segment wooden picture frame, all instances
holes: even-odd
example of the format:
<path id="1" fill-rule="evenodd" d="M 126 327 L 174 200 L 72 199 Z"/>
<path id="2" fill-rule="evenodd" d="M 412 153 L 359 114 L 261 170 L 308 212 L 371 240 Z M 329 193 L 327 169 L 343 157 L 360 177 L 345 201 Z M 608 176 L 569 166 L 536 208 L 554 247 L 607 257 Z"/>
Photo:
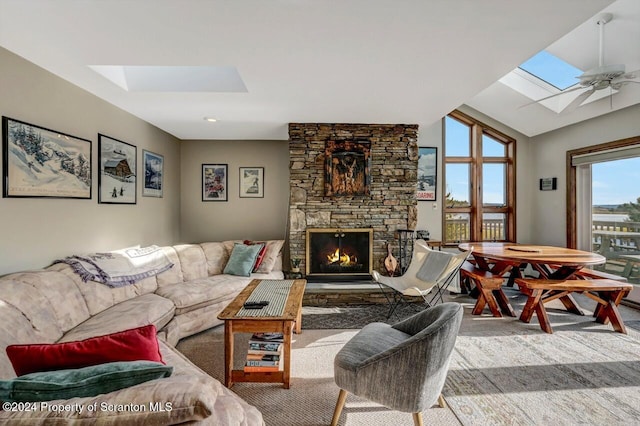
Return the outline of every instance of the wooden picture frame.
<path id="1" fill-rule="evenodd" d="M 228 164 L 202 164 L 202 201 L 228 201 Z"/>
<path id="2" fill-rule="evenodd" d="M 239 167 L 239 198 L 264 198 L 264 167 Z"/>
<path id="3" fill-rule="evenodd" d="M 419 147 L 417 182 L 417 188 L 416 197 L 418 201 L 436 201 L 437 197 L 437 147 Z"/>
<path id="4" fill-rule="evenodd" d="M 142 163 L 144 174 L 142 181 L 142 196 L 147 197 L 153 197 L 162 198 L 163 196 L 164 156 L 143 149 L 143 163 Z"/>
<path id="5" fill-rule="evenodd" d="M 3 116 L 2 120 L 3 150 L 3 198 L 15 197 L 66 198 L 92 199 L 92 141 Z"/>
<path id="6" fill-rule="evenodd" d="M 102 134 L 98 134 L 98 143 L 99 159 L 98 163 L 100 168 L 98 178 L 99 178 L 98 203 L 105 204 L 136 204 L 137 200 L 136 178 L 137 154 L 137 147 L 133 145 L 117 139 Z"/>

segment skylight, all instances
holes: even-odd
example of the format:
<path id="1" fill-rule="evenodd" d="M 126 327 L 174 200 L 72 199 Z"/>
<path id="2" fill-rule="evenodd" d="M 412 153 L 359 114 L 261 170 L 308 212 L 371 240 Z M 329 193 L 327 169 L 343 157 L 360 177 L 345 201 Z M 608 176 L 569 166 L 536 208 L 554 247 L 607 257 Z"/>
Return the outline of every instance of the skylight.
<path id="1" fill-rule="evenodd" d="M 247 92 L 247 89 L 236 68 L 229 66 L 134 66 L 94 65 L 89 67 L 128 92 L 216 92 L 220 93 L 229 92 Z"/>
<path id="2" fill-rule="evenodd" d="M 519 68 L 531 74 L 552 85 L 560 90 L 564 90 L 578 83 L 577 76 L 581 75 L 583 71 L 569 64 L 555 56 L 543 50 L 519 66 Z"/>

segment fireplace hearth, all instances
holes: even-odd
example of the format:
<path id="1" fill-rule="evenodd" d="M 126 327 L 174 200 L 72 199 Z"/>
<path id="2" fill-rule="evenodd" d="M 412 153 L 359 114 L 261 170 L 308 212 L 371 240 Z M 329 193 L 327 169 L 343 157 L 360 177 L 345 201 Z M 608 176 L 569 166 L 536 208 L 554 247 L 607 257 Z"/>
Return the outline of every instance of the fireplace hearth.
<path id="1" fill-rule="evenodd" d="M 369 228 L 360 229 L 318 228 L 307 228 L 306 233 L 306 276 L 311 277 L 322 277 L 343 278 L 356 277 L 361 279 L 371 277 L 373 252 L 372 248 L 373 240 L 373 229 Z"/>

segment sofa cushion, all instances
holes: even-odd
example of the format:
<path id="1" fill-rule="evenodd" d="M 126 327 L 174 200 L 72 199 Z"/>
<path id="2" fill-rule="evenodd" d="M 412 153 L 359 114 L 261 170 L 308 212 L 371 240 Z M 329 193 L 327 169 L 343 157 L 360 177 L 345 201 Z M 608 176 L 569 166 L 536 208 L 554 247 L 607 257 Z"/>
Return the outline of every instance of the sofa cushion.
<path id="1" fill-rule="evenodd" d="M 175 310 L 175 306 L 171 301 L 156 294 L 146 294 L 120 303 L 97 314 L 64 335 L 58 342 L 65 342 L 83 340 L 92 337 L 125 330 L 136 327 L 152 324 L 160 331 L 173 317 Z"/>
<path id="2" fill-rule="evenodd" d="M 38 292 L 47 300 L 49 305 L 55 316 L 57 324 L 64 333 L 89 318 L 90 314 L 86 303 L 77 283 L 65 274 L 54 270 L 44 270 L 40 271 L 22 272 L 11 275 L 10 278 L 16 281 L 21 282 L 30 289 L 24 289 L 32 298 L 35 291 Z"/>
<path id="3" fill-rule="evenodd" d="M 180 265 L 182 269 L 183 279 L 184 281 L 188 281 L 196 279 L 203 278 L 208 276 L 207 269 L 207 260 L 201 246 L 196 244 L 185 244 L 174 246 L 180 260 Z"/>
<path id="4" fill-rule="evenodd" d="M 225 266 L 229 258 L 229 253 L 226 249 L 224 243 L 220 242 L 208 242 L 199 244 L 202 248 L 206 258 L 208 276 L 222 274 Z"/>
<path id="5" fill-rule="evenodd" d="M 11 275 L 0 279 L 0 305 L 6 304 L 13 307 L 19 311 L 28 319 L 30 326 L 34 328 L 38 334 L 44 334 L 54 341 L 61 337 L 63 332 L 59 325 L 55 311 L 51 303 L 44 294 L 33 287 L 22 282 L 14 280 Z"/>
<path id="6" fill-rule="evenodd" d="M 162 249 L 165 254 L 174 265 L 173 267 L 168 270 L 157 275 L 156 278 L 158 287 L 165 285 L 184 281 L 180 259 L 175 249 L 170 246 L 162 247 Z"/>
<path id="7" fill-rule="evenodd" d="M 243 288 L 251 282 L 251 277 L 242 277 L 223 274 L 205 278 L 176 284 L 158 289 L 157 294 L 172 301 L 176 309 L 175 314 L 180 315 L 205 306 L 211 305 L 223 300 L 229 300 L 236 296 Z"/>
<path id="8" fill-rule="evenodd" d="M 227 274 L 249 277 L 252 272 L 258 256 L 261 250 L 264 248 L 263 245 L 254 245 L 236 244 L 226 265 L 223 272 Z"/>
<path id="9" fill-rule="evenodd" d="M 147 325 L 145 326 L 106 335 L 98 336 L 83 340 L 64 343 L 46 344 L 28 344 L 10 345 L 5 349 L 17 375 L 20 376 L 36 372 L 79 368 L 108 362 L 145 360 L 159 362 L 163 362 L 159 350 L 155 325 Z"/>
<path id="10" fill-rule="evenodd" d="M 0 381 L 0 400 L 11 402 L 37 402 L 80 397 L 90 397 L 111 392 L 151 380 L 169 377 L 174 369 L 161 363 L 148 361 L 129 361 L 127 362 L 112 362 L 75 369 L 68 369 L 27 374 L 8 381 Z"/>
<path id="11" fill-rule="evenodd" d="M 78 288 L 82 294 L 91 315 L 95 315 L 114 305 L 129 299 L 142 295 L 152 293 L 156 290 L 157 286 L 156 276 L 150 277 L 139 281 L 134 284 L 117 288 L 113 288 L 101 283 L 91 281 L 83 282 L 68 264 L 55 264 L 46 269 L 61 272 L 76 282 Z M 174 269 L 175 267 L 169 269 Z"/>

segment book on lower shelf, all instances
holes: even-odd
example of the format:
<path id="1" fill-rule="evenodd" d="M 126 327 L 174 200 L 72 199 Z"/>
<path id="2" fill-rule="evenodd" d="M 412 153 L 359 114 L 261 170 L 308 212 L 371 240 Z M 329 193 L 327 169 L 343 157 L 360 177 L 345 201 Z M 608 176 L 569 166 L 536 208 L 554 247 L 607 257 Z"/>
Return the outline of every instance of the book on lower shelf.
<path id="1" fill-rule="evenodd" d="M 276 372 L 280 371 L 279 366 L 245 366 L 244 368 L 244 372 L 250 373 L 251 372 Z"/>
<path id="2" fill-rule="evenodd" d="M 272 372 L 279 371 L 279 363 L 283 345 L 283 338 L 282 333 L 256 333 L 249 339 L 249 346 L 244 371 L 247 372 Z"/>
<path id="3" fill-rule="evenodd" d="M 283 337 L 282 333 L 255 333 L 249 340 L 249 353 L 253 353 L 278 354 L 282 349 L 283 341 Z"/>
<path id="4" fill-rule="evenodd" d="M 260 372 L 279 371 L 280 359 L 280 355 L 270 354 L 248 354 L 244 369 L 245 372 Z"/>

